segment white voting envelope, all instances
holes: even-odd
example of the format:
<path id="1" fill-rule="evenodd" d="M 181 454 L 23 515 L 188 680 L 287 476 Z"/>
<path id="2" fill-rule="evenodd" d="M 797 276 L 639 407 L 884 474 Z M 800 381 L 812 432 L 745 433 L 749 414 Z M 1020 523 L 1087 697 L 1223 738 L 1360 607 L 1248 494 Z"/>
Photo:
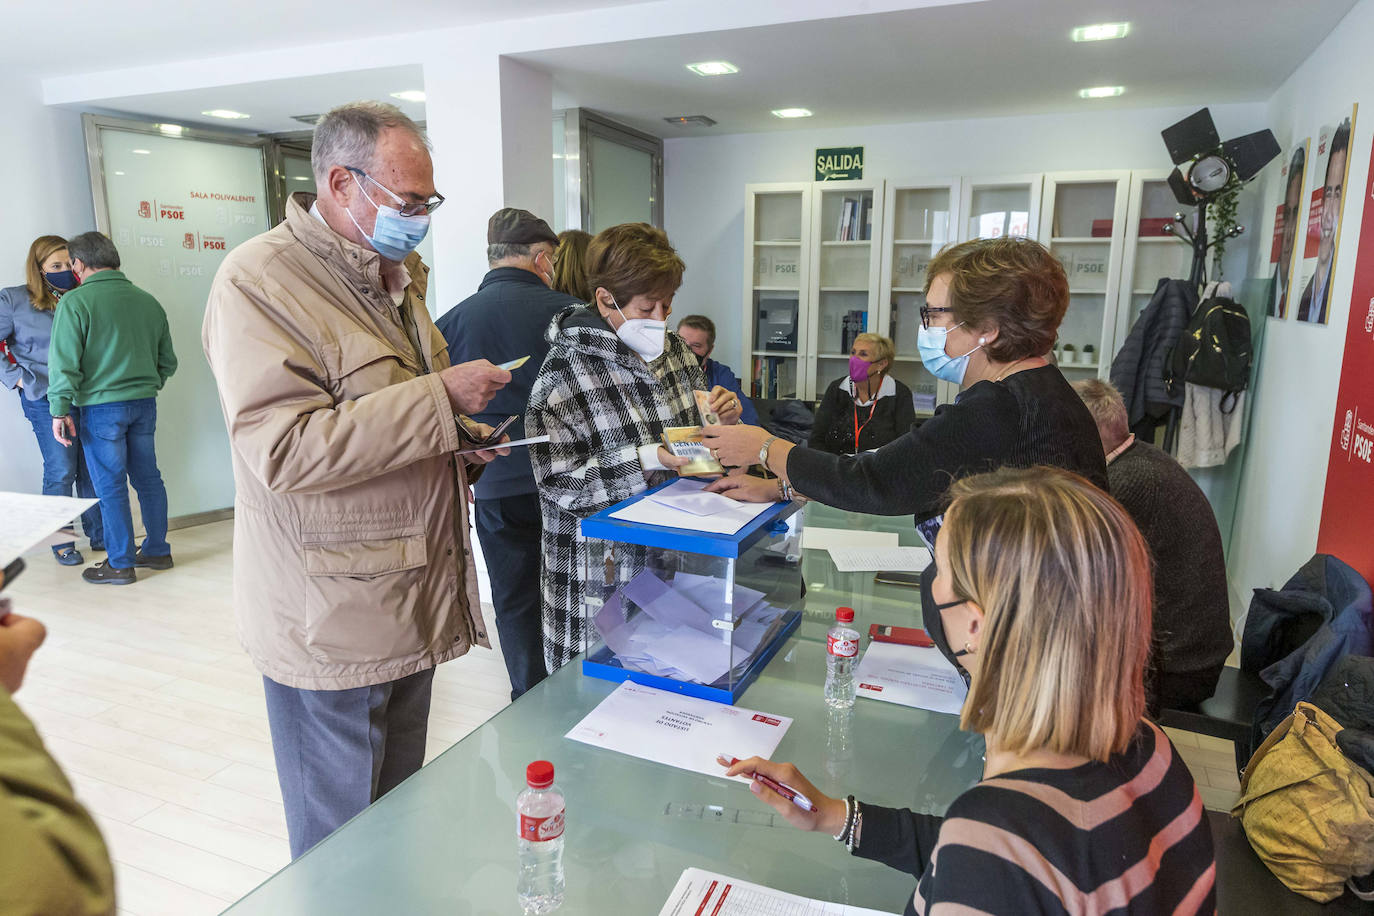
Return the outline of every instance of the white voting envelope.
<path id="1" fill-rule="evenodd" d="M 882 642 L 871 642 L 855 671 L 856 693 L 860 696 L 942 713 L 957 714 L 961 711 L 967 692 L 967 687 L 960 674 L 937 649 Z"/>
<path id="2" fill-rule="evenodd" d="M 688 868 L 683 873 L 658 916 L 807 916 L 893 916 L 883 911 L 811 899 L 696 868 Z"/>
<path id="3" fill-rule="evenodd" d="M 742 759 L 756 755 L 771 758 L 793 719 L 651 688 L 625 681 L 564 736 L 597 747 L 712 776 L 723 777 L 726 769 L 716 761 L 717 754 L 728 754 Z"/>
<path id="4" fill-rule="evenodd" d="M 0 567 L 5 566 L 30 549 L 45 543 L 45 539 L 98 501 L 93 499 L 0 492 L 0 556 Z M 62 540 L 72 540 L 69 536 Z"/>

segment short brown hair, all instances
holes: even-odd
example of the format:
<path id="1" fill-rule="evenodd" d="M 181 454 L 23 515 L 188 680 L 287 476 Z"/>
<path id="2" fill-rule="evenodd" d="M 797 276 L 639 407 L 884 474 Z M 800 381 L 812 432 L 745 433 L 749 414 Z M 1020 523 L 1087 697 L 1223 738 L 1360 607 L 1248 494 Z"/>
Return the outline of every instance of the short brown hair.
<path id="1" fill-rule="evenodd" d="M 67 248 L 67 242 L 64 238 L 54 235 L 43 235 L 35 239 L 30 246 L 25 269 L 26 287 L 31 304 L 38 311 L 52 311 L 56 306 L 57 298 L 44 277 L 43 264 L 56 251 Z"/>
<path id="2" fill-rule="evenodd" d="M 1145 709 L 1144 678 L 1150 647 L 1153 584 L 1149 551 L 1132 518 L 1119 503 L 1085 479 L 1058 468 L 1004 469 L 955 481 L 942 532 L 955 597 L 976 603 L 986 614 L 977 651 L 980 662 L 961 715 L 961 727 L 980 733 L 1003 750 L 1021 754 L 1040 749 L 1102 761 L 1125 750 Z"/>
<path id="3" fill-rule="evenodd" d="M 589 244 L 586 259 L 588 285 L 594 297 L 597 288 L 606 288 L 620 305 L 624 305 L 638 295 L 669 296 L 676 292 L 681 283 L 685 264 L 670 243 L 665 232 L 647 223 L 626 223 L 607 228 L 596 235 Z"/>
<path id="4" fill-rule="evenodd" d="M 708 342 L 708 349 L 713 348 L 716 340 L 716 328 L 714 323 L 709 317 L 697 314 L 685 316 L 678 324 L 678 328 L 687 327 L 701 331 L 707 334 Z"/>
<path id="5" fill-rule="evenodd" d="M 552 258 L 553 266 L 552 288 L 570 295 L 582 302 L 591 302 L 592 292 L 588 284 L 586 266 L 586 253 L 592 237 L 590 233 L 575 229 L 569 229 L 558 234 L 558 244 Z"/>
<path id="6" fill-rule="evenodd" d="M 1029 239 L 1008 237 L 993 239 L 977 239 L 944 248 L 929 264 L 924 292 L 928 293 L 932 281 L 943 275 L 949 278 L 949 306 L 955 319 L 978 331 L 995 322 L 999 330 L 998 338 L 986 346 L 987 357 L 996 362 L 1010 362 L 1049 353 L 1069 303 L 1069 283 L 1061 262 L 1041 244 Z"/>
<path id="7" fill-rule="evenodd" d="M 1128 415 L 1122 395 L 1111 383 L 1094 378 L 1075 381 L 1072 386 L 1088 408 L 1096 423 L 1105 450 L 1111 451 L 1124 442 L 1130 433 Z"/>

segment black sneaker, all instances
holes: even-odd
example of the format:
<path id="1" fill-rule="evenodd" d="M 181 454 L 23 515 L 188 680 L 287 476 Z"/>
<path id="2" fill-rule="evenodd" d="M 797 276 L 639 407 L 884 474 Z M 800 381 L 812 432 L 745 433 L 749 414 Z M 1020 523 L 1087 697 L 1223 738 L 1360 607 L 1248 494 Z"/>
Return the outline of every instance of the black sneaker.
<path id="1" fill-rule="evenodd" d="M 136 551 L 135 561 L 134 566 L 140 568 L 147 568 L 157 570 L 165 570 L 173 567 L 173 559 L 171 555 L 159 556 L 146 556 L 141 548 Z"/>
<path id="2" fill-rule="evenodd" d="M 134 568 L 120 569 L 111 567 L 107 561 L 100 561 L 95 566 L 85 569 L 82 574 L 84 580 L 93 584 L 105 584 L 122 585 L 133 584 L 136 580 L 136 574 Z"/>

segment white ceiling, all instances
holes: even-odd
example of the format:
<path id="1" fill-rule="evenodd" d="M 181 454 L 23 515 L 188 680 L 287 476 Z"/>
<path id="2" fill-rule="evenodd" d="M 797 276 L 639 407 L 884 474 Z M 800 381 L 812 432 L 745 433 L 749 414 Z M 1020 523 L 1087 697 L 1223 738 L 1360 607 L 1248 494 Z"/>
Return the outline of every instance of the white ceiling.
<path id="1" fill-rule="evenodd" d="M 552 72 L 556 86 L 555 107 L 584 106 L 600 110 L 662 137 L 1075 111 L 1089 107 L 1154 107 L 1266 100 L 1347 13 L 1356 0 L 1206 0 L 990 0 L 978 3 L 522 54 L 518 58 Z M 1073 44 L 1068 37 L 1073 26 L 1121 20 L 1132 22 L 1131 34 L 1121 41 Z M 701 78 L 684 69 L 686 62 L 728 59 L 742 71 L 726 77 Z M 1079 100 L 1079 88 L 1123 84 L 1128 92 L 1113 100 Z M 714 128 L 669 126 L 662 117 L 703 114 L 720 122 Z M 795 106 L 811 109 L 815 117 L 785 122 L 769 115 L 772 109 Z"/>
<path id="2" fill-rule="evenodd" d="M 327 4 L 294 0 L 240 0 L 169 3 L 164 0 L 69 0 L 55 7 L 29 0 L 2 0 L 5 40 L 0 46 L 4 69 L 41 78 L 185 59 L 207 54 L 224 55 L 371 37 L 384 43 L 389 35 L 649 2 L 653 0 L 488 0 L 331 0 Z"/>

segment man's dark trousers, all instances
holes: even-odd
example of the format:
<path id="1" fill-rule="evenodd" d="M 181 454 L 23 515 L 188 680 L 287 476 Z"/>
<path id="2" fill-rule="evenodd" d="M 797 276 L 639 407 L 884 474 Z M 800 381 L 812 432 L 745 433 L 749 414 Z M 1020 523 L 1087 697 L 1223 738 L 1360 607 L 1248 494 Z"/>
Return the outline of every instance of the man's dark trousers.
<path id="1" fill-rule="evenodd" d="M 491 585 L 501 648 L 511 683 L 513 700 L 548 676 L 544 659 L 541 614 L 540 559 L 542 520 L 538 494 L 528 493 L 475 501 L 475 523 Z"/>

